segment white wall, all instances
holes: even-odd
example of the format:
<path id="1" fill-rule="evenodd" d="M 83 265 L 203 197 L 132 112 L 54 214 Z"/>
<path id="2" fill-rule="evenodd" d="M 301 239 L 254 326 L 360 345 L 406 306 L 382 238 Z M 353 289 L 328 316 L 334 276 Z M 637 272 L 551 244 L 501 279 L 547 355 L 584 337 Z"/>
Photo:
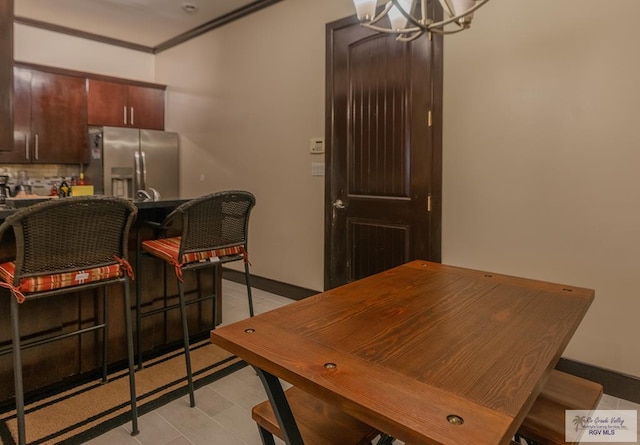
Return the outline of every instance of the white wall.
<path id="1" fill-rule="evenodd" d="M 554 0 L 494 0 L 477 12 L 472 30 L 446 38 L 444 74 L 444 155 L 443 262 L 596 289 L 596 299 L 564 356 L 640 377 L 640 355 L 638 351 L 640 300 L 640 140 L 638 122 L 640 63 L 638 18 L 640 3 L 636 0 L 617 0 L 610 5 L 596 0 L 565 2 Z"/>
<path id="2" fill-rule="evenodd" d="M 154 55 L 96 42 L 18 24 L 14 24 L 14 59 L 18 61 L 63 68 L 148 82 L 153 82 L 155 75 Z"/>
<path id="3" fill-rule="evenodd" d="M 324 137 L 325 23 L 353 14 L 352 3 L 347 0 L 316 1 L 310 0 L 288 0 L 274 5 L 158 55 L 156 62 L 157 81 L 169 84 L 167 127 L 180 133 L 182 142 L 181 186 L 186 195 L 193 196 L 224 189 L 245 189 L 256 194 L 257 204 L 251 218 L 249 248 L 253 274 L 316 290 L 323 290 L 324 177 L 311 177 L 311 162 L 324 162 L 324 155 L 309 155 L 309 138 Z"/>

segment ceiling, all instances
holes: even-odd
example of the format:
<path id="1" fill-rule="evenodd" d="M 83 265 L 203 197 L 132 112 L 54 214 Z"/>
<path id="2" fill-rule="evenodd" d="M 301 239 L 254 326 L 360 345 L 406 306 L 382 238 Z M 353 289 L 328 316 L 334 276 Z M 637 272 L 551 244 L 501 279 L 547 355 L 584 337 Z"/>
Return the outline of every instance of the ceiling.
<path id="1" fill-rule="evenodd" d="M 86 37 L 85 33 L 111 40 L 120 41 L 141 50 L 147 49 L 154 52 L 189 39 L 180 37 L 193 37 L 205 31 L 240 17 L 277 2 L 272 0 L 53 0 L 14 0 L 14 11 L 16 22 L 61 31 L 60 26 L 67 34 L 77 31 Z"/>

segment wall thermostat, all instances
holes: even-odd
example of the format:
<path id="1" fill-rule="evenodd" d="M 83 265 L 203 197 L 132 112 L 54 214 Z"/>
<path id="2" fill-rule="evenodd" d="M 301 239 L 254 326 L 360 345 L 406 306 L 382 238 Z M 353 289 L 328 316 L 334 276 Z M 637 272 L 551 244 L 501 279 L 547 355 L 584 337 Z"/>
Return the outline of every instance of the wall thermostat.
<path id="1" fill-rule="evenodd" d="M 309 145 L 310 153 L 315 154 L 319 154 L 324 153 L 324 138 L 312 138 Z"/>

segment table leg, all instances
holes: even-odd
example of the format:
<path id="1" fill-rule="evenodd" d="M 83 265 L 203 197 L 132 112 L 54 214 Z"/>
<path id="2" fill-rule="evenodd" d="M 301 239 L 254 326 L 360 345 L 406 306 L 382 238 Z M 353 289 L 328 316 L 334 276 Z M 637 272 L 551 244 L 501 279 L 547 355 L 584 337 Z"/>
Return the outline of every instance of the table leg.
<path id="1" fill-rule="evenodd" d="M 304 445 L 301 435 L 281 385 L 279 379 L 271 374 L 256 367 L 254 367 L 262 382 L 272 406 L 275 415 L 281 430 L 284 436 L 284 440 L 287 445 Z"/>
<path id="2" fill-rule="evenodd" d="M 394 443 L 395 439 L 391 436 L 388 435 L 384 433 L 382 433 L 377 444 L 378 445 L 391 445 Z"/>

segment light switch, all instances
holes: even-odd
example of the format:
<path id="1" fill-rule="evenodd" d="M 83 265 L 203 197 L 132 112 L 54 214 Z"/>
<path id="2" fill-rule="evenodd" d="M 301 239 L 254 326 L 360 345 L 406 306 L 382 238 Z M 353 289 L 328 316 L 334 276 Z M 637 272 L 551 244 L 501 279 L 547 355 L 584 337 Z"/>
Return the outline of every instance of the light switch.
<path id="1" fill-rule="evenodd" d="M 317 163 L 315 162 L 311 164 L 311 172 L 312 176 L 324 176 L 325 174 L 325 163 L 323 162 Z"/>
<path id="2" fill-rule="evenodd" d="M 314 138 L 310 139 L 309 147 L 310 153 L 315 154 L 320 154 L 324 153 L 324 138 Z"/>

